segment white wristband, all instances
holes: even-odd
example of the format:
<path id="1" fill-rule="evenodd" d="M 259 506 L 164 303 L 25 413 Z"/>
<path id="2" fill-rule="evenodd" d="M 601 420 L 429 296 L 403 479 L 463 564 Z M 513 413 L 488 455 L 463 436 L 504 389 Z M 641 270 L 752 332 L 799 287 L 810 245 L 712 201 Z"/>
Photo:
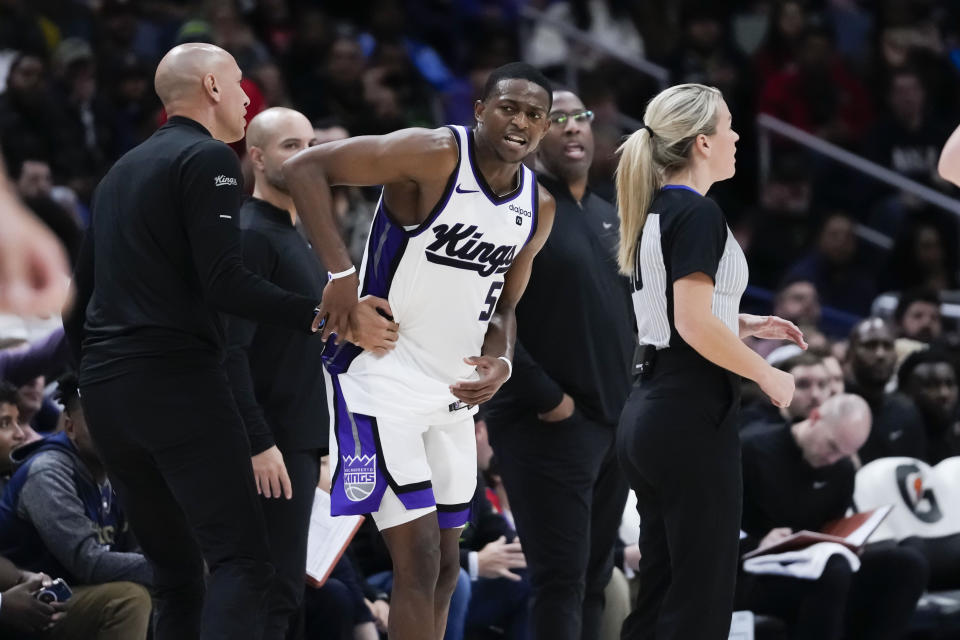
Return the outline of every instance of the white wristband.
<path id="1" fill-rule="evenodd" d="M 508 380 L 512 375 L 512 364 L 510 360 L 510 359 L 505 356 L 501 356 L 497 358 L 505 362 L 508 367 Z"/>
<path id="2" fill-rule="evenodd" d="M 349 269 L 340 272 L 334 273 L 328 271 L 327 275 L 328 277 L 328 282 L 348 276 L 356 273 L 356 267 L 352 265 Z"/>

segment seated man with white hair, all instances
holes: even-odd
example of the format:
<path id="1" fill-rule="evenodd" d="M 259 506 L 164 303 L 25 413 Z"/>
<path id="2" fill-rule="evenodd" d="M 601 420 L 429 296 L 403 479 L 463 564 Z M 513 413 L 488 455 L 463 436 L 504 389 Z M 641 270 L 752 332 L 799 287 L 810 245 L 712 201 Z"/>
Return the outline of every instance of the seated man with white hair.
<path id="1" fill-rule="evenodd" d="M 843 394 L 827 399 L 804 420 L 791 424 L 758 425 L 741 432 L 744 494 L 743 529 L 748 535 L 744 550 L 771 544 L 799 530 L 819 531 L 829 521 L 843 517 L 853 502 L 855 468 L 850 458 L 866 442 L 871 426 L 871 412 L 866 402 L 858 396 Z M 791 577 L 742 573 L 738 581 L 736 607 L 783 619 L 790 628 L 789 638 L 819 640 L 848 638 L 899 639 L 926 584 L 928 568 L 923 556 L 913 549 L 874 545 L 864 550 L 859 571 L 855 572 L 845 557 L 832 556 L 818 580 L 808 580 Z"/>

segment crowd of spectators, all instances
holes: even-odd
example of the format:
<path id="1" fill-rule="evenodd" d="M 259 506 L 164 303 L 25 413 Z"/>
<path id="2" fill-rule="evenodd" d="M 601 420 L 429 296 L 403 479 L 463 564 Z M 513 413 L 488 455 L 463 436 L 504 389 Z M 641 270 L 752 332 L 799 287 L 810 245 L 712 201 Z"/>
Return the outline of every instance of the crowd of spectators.
<path id="1" fill-rule="evenodd" d="M 803 329 L 812 348 L 806 355 L 776 343 L 751 345 L 797 380 L 794 404 L 781 413 L 753 389 L 746 389 L 743 415 L 747 507 L 746 531 L 755 544 L 777 527 L 815 527 L 850 505 L 854 468 L 881 457 L 908 456 L 933 465 L 960 454 L 957 318 L 941 312 L 960 286 L 960 234 L 953 215 L 774 137 L 770 167 L 761 182 L 755 116 L 764 112 L 951 197 L 958 191 L 937 176 L 937 157 L 960 112 L 960 4 L 943 0 L 688 0 L 681 2 L 531 0 L 532 6 L 669 69 L 671 83 L 702 82 L 722 88 L 741 137 L 737 177 L 714 190 L 752 267 L 748 306 L 792 320 Z M 65 2 L 0 0 L 0 146 L 16 190 L 31 210 L 59 236 L 71 258 L 76 258 L 97 181 L 118 157 L 150 135 L 165 118 L 152 87 L 155 63 L 173 44 L 210 41 L 233 53 L 243 71 L 249 119 L 270 106 L 296 107 L 313 122 L 319 143 L 406 127 L 472 123 L 472 104 L 491 68 L 524 57 L 565 82 L 567 61 L 577 59 L 576 81 L 583 101 L 596 115 L 591 189 L 612 198 L 621 113 L 638 118 L 657 84 L 619 62 L 568 43 L 545 25 L 533 27 L 521 17 L 523 0 L 364 0 L 344 4 L 305 0 L 114 0 Z M 0 624 L 30 630 L 62 613 L 54 607 L 18 619 L 20 583 L 34 585 L 41 570 L 65 578 L 93 603 L 76 609 L 73 624 L 142 626 L 149 612 L 150 571 L 125 532 L 122 512 L 92 450 L 75 392 L 62 332 L 50 321 L 7 317 L 0 320 L 0 484 L 7 487 L 0 502 L 0 554 L 17 565 L 0 564 Z M 449 637 L 522 637 L 529 586 L 509 510 L 481 419 L 477 426 L 480 517 L 464 539 L 461 578 L 451 608 Z M 363 528 L 322 595 L 308 590 L 303 626 L 309 638 L 377 637 L 389 614 L 390 562 L 375 530 Z M 871 591 L 832 564 L 819 591 L 775 583 L 780 592 L 813 603 L 880 598 L 900 625 L 923 586 L 957 588 L 948 576 L 960 555 L 908 544 L 880 555 L 878 575 L 906 575 L 898 591 Z M 790 455 L 800 480 L 839 481 L 838 502 L 799 514 L 765 512 L 768 502 L 790 502 L 790 484 L 758 497 L 755 488 L 778 483 L 764 476 L 769 452 Z M 360 261 L 378 190 L 336 186 L 333 205 L 349 250 Z M 737 603 L 795 622 L 798 612 L 762 598 L 756 581 L 746 581 Z M 869 412 L 865 433 L 847 417 L 861 409 L 844 393 L 862 397 Z M 110 621 L 96 616 L 98 597 L 123 600 Z M 636 568 L 635 545 L 627 545 L 623 572 Z M 808 637 L 816 637 L 845 625 L 833 618 Z M 891 291 L 897 302 L 878 306 L 877 295 Z M 330 623 L 330 612 L 343 612 L 340 626 Z M 846 404 L 819 408 L 840 395 Z M 86 596 L 83 585 L 106 588 Z"/>

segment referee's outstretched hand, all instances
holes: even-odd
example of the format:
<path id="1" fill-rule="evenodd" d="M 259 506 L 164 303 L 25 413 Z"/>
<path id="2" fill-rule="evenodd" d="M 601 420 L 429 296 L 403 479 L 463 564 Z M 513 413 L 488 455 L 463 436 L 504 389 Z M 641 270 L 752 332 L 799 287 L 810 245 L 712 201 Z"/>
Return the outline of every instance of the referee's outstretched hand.
<path id="1" fill-rule="evenodd" d="M 791 404 L 795 387 L 795 382 L 793 377 L 790 373 L 777 369 L 773 367 L 769 367 L 764 378 L 757 381 L 763 391 L 770 399 L 773 404 L 779 408 L 783 408 L 787 407 Z"/>
<path id="2" fill-rule="evenodd" d="M 471 356 L 463 359 L 465 363 L 475 366 L 479 376 L 479 380 L 469 381 L 459 381 L 450 387 L 451 393 L 459 400 L 469 405 L 478 405 L 487 401 L 494 395 L 510 376 L 510 371 L 506 363 L 501 359 L 489 356 Z"/>
<path id="3" fill-rule="evenodd" d="M 749 314 L 739 314 L 740 338 L 751 336 L 762 339 L 790 340 L 805 350 L 808 346 L 800 329 L 792 322 L 776 316 L 757 316 Z"/>
<path id="4" fill-rule="evenodd" d="M 346 335 L 349 330 L 349 314 L 358 301 L 358 277 L 355 273 L 351 275 L 329 281 L 323 290 L 321 302 L 312 324 L 312 331 L 321 331 L 321 339 L 326 341 L 332 332 L 341 335 Z"/>

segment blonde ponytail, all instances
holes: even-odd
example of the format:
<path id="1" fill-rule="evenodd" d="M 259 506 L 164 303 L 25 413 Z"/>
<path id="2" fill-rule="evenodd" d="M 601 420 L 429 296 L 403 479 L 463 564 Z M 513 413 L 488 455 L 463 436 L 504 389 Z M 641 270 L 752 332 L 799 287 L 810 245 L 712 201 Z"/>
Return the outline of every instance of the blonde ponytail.
<path id="1" fill-rule="evenodd" d="M 618 209 L 620 224 L 620 238 L 617 259 L 620 272 L 627 276 L 633 276 L 640 236 L 654 195 L 660 186 L 656 169 L 654 165 L 650 132 L 647 128 L 641 128 L 628 137 L 618 150 L 620 160 L 615 174 Z"/>
<path id="2" fill-rule="evenodd" d="M 616 187 L 620 225 L 620 240 L 617 257 L 620 273 L 629 276 L 634 275 L 640 239 L 650 206 L 666 175 L 684 169 L 689 162 L 691 149 L 698 135 L 711 135 L 716 132 L 717 118 L 723 98 L 718 89 L 700 84 L 682 84 L 665 89 L 650 101 L 644 115 L 644 127 L 631 134 L 618 150 L 620 158 L 616 173 Z"/>

